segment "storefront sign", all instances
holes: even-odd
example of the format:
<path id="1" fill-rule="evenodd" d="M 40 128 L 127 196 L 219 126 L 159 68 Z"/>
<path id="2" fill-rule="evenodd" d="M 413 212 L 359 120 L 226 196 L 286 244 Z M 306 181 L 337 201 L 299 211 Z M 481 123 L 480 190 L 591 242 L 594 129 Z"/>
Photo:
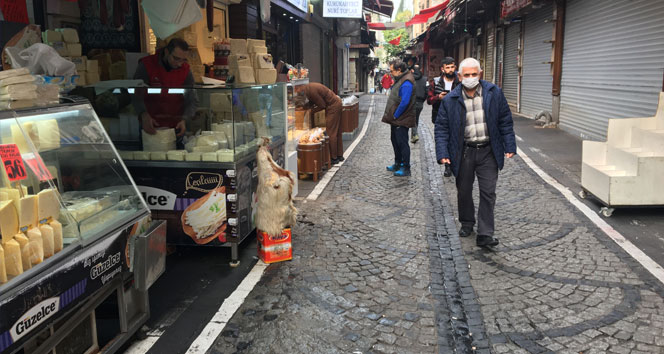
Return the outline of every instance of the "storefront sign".
<path id="1" fill-rule="evenodd" d="M 18 22 L 27 24 L 29 23 L 26 0 L 0 0 L 0 10 L 5 21 Z"/>
<path id="2" fill-rule="evenodd" d="M 177 196 L 173 193 L 162 189 L 139 185 L 137 187 L 148 206 L 152 210 L 172 210 L 174 209 Z"/>
<path id="3" fill-rule="evenodd" d="M 513 13 L 531 4 L 533 0 L 503 0 L 501 4 L 501 18 L 504 18 Z"/>
<path id="4" fill-rule="evenodd" d="M 324 0 L 323 17 L 328 18 L 362 18 L 362 0 Z"/>
<path id="5" fill-rule="evenodd" d="M 293 5 L 300 10 L 306 13 L 308 13 L 308 0 L 285 0 L 289 3 Z"/>

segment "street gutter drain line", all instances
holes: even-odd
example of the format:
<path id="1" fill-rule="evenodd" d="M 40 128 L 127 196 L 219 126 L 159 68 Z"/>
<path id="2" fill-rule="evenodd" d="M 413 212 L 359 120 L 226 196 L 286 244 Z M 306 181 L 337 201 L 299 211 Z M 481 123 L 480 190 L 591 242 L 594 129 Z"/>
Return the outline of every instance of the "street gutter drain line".
<path id="1" fill-rule="evenodd" d="M 569 201 L 618 245 L 631 256 L 636 260 L 647 270 L 662 283 L 664 284 L 664 268 L 663 268 L 611 226 L 589 207 L 581 202 L 571 190 L 554 179 L 543 170 L 518 147 L 517 152 L 524 162 L 547 183 L 555 188 Z"/>
<path id="2" fill-rule="evenodd" d="M 246 298 L 251 292 L 260 280 L 268 264 L 259 260 L 233 293 L 227 298 L 203 330 L 200 335 L 196 338 L 185 354 L 202 354 L 207 352 L 212 346 L 217 338 L 223 330 L 228 322 L 244 302 Z"/>
<path id="3" fill-rule="evenodd" d="M 318 183 L 311 193 L 307 196 L 306 200 L 316 200 L 322 193 L 334 176 L 339 169 L 344 163 L 346 161 L 342 161 L 330 169 Z M 374 101 L 374 96 L 372 96 L 368 112 L 363 125 L 362 130 L 358 136 L 344 153 L 344 159 L 347 159 L 356 147 L 361 141 L 365 135 L 373 115 Z"/>

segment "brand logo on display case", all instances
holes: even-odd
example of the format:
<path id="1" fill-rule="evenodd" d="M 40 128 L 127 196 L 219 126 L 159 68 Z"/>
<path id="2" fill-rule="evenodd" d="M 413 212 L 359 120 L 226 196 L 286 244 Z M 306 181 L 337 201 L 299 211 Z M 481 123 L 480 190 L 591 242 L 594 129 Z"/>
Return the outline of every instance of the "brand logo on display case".
<path id="1" fill-rule="evenodd" d="M 168 191 L 152 187 L 144 186 L 137 186 L 141 194 L 151 210 L 173 210 L 175 205 L 176 199 L 176 194 L 172 193 Z"/>
<path id="2" fill-rule="evenodd" d="M 223 182 L 223 177 L 221 174 L 208 172 L 192 172 L 187 175 L 185 183 L 185 195 L 189 190 L 193 190 L 205 193 L 207 193 L 213 190 L 222 186 Z"/>
<path id="3" fill-rule="evenodd" d="M 29 310 L 15 323 L 10 332 L 13 340 L 16 341 L 31 331 L 53 315 L 59 310 L 59 304 L 60 300 L 57 296 L 53 298 L 50 298 L 41 302 Z"/>

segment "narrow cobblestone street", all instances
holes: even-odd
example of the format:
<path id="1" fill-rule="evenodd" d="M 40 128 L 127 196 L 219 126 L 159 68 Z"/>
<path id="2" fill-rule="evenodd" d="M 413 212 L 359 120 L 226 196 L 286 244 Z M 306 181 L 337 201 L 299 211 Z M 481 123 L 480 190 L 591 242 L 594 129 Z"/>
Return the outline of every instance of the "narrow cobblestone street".
<path id="1" fill-rule="evenodd" d="M 412 146 L 412 177 L 396 178 L 384 168 L 393 161 L 388 125 L 379 122 L 386 104 L 386 95 L 362 96 L 360 114 L 370 114 L 366 135 L 317 200 L 298 201 L 298 224 L 293 231 L 294 260 L 270 265 L 259 282 L 223 330 L 209 353 L 553 353 L 664 353 L 664 290 L 659 282 L 527 166 L 519 156 L 508 161 L 497 182 L 496 235 L 502 243 L 492 251 L 476 248 L 474 237 L 460 238 L 457 231 L 454 177 L 445 178 L 435 159 L 430 105 L 425 107 L 420 120 L 420 141 Z"/>

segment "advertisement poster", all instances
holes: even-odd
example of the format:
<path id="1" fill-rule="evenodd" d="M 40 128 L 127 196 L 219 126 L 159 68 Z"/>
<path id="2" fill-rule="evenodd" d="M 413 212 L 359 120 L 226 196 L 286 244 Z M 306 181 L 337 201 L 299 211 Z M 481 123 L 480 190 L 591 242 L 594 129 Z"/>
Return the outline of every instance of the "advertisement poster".
<path id="1" fill-rule="evenodd" d="M 9 293 L 0 300 L 0 352 L 15 350 L 21 346 L 31 335 L 40 331 L 49 323 L 65 314 L 76 305 L 121 275 L 123 271 L 128 270 L 126 248 L 128 239 L 134 231 L 133 226 L 124 230 L 108 236 L 97 243 L 75 254 L 56 265 L 36 281 L 21 288 L 19 293 Z"/>

